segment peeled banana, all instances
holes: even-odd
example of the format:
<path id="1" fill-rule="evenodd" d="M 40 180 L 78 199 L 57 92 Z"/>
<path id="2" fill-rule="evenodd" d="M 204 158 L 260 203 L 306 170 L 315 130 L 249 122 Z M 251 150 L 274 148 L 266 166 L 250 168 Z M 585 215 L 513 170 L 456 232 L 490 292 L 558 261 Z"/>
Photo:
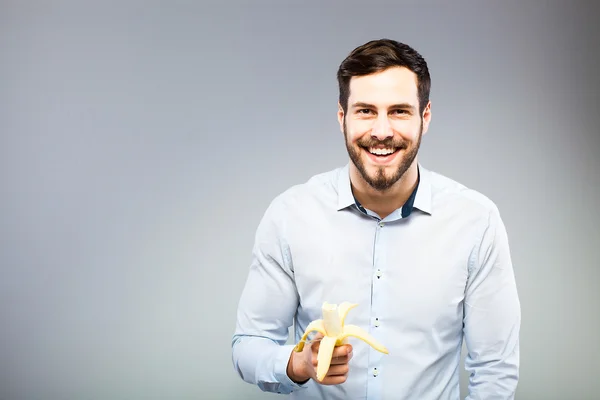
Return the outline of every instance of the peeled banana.
<path id="1" fill-rule="evenodd" d="M 315 331 L 323 334 L 318 352 L 317 361 L 317 380 L 322 381 L 328 372 L 334 347 L 344 344 L 347 337 L 351 336 L 362 340 L 371 346 L 376 350 L 389 355 L 388 349 L 367 332 L 358 326 L 352 325 L 346 325 L 344 322 L 349 310 L 357 306 L 358 304 L 347 302 L 343 302 L 338 305 L 325 302 L 322 306 L 322 319 L 315 320 L 309 323 L 301 339 L 294 348 L 297 353 L 302 351 L 310 333 Z"/>

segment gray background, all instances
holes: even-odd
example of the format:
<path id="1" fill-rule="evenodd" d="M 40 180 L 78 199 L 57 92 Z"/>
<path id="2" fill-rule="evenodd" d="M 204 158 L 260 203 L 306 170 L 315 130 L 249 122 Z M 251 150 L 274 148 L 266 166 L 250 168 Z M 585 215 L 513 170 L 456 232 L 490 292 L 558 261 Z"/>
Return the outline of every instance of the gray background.
<path id="1" fill-rule="evenodd" d="M 336 119 L 336 67 L 352 48 L 374 38 L 389 37 L 410 43 L 426 56 L 432 73 L 432 124 L 421 149 L 421 163 L 488 195 L 498 204 L 509 232 L 523 313 L 519 399 L 600 399 L 600 281 L 598 88 L 599 14 L 591 2 L 496 1 L 480 2 L 269 2 L 15 1 L 0 2 L 0 399 L 249 399 L 276 398 L 242 382 L 232 370 L 230 347 L 237 304 L 246 276 L 255 227 L 271 199 L 286 188 L 346 162 L 347 155 Z"/>

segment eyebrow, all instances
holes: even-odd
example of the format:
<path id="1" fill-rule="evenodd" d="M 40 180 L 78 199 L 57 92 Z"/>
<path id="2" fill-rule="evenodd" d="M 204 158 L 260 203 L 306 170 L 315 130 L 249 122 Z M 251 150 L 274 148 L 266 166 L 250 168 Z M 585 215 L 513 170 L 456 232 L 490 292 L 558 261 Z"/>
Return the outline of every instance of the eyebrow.
<path id="1" fill-rule="evenodd" d="M 389 107 L 389 109 L 405 109 L 410 110 L 414 112 L 416 108 L 412 105 L 408 103 L 401 103 L 399 104 L 394 104 Z M 377 107 L 371 104 L 362 102 L 356 102 L 352 104 L 351 108 L 355 109 L 358 108 L 363 108 L 376 109 Z"/>

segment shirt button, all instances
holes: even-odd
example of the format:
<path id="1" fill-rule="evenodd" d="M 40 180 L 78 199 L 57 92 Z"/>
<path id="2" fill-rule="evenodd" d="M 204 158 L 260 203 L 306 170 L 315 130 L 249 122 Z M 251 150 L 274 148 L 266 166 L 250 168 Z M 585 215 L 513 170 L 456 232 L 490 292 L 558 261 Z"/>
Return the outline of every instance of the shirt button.
<path id="1" fill-rule="evenodd" d="M 380 222 L 379 225 L 379 227 L 384 227 L 385 223 L 384 222 Z"/>
<path id="2" fill-rule="evenodd" d="M 379 327 L 380 326 L 380 322 L 378 318 L 375 318 L 374 326 L 377 327 Z"/>
<path id="3" fill-rule="evenodd" d="M 381 278 L 382 274 L 382 272 L 379 268 L 376 272 L 376 275 L 378 279 Z"/>
<path id="4" fill-rule="evenodd" d="M 373 372 L 373 376 L 375 377 L 378 376 L 379 372 L 377 368 L 374 368 Z"/>

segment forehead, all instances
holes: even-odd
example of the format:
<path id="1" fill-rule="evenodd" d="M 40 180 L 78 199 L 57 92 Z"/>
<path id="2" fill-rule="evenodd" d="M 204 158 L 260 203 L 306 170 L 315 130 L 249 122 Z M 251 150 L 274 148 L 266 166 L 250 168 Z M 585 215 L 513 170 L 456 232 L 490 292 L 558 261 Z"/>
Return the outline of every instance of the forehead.
<path id="1" fill-rule="evenodd" d="M 393 67 L 377 73 L 363 76 L 353 77 L 350 81 L 350 89 L 349 104 L 356 102 L 363 102 L 373 104 L 391 104 L 400 102 L 404 102 L 416 104 L 418 101 L 418 84 L 416 74 L 408 69 L 403 67 Z"/>

